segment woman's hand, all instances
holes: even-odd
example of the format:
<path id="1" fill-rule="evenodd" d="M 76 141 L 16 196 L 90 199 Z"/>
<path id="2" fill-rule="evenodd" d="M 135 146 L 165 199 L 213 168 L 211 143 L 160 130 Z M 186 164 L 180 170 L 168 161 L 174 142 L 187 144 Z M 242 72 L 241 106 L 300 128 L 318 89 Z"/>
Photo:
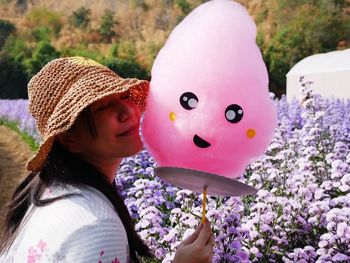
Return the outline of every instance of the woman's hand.
<path id="1" fill-rule="evenodd" d="M 194 233 L 182 242 L 177 249 L 173 262 L 174 263 L 212 263 L 212 257 L 214 244 L 214 237 L 210 227 L 210 223 L 207 219 L 204 224 L 200 224 Z"/>

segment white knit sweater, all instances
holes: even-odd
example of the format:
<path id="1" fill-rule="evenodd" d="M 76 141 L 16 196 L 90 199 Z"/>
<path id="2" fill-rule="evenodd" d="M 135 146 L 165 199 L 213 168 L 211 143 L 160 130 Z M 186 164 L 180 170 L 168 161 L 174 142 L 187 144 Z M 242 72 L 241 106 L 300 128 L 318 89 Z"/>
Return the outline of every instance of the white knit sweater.
<path id="1" fill-rule="evenodd" d="M 19 233 L 11 247 L 4 255 L 0 255 L 0 263 L 42 263 L 46 262 L 83 263 L 126 263 L 130 262 L 127 236 L 124 227 L 111 202 L 100 191 L 88 186 L 76 186 L 68 185 L 64 187 L 56 185 L 45 190 L 43 195 L 43 199 L 58 196 L 64 194 L 79 194 L 78 196 L 68 197 L 54 202 L 46 206 L 40 207 L 31 207 L 25 217 L 25 222 L 20 229 Z"/>

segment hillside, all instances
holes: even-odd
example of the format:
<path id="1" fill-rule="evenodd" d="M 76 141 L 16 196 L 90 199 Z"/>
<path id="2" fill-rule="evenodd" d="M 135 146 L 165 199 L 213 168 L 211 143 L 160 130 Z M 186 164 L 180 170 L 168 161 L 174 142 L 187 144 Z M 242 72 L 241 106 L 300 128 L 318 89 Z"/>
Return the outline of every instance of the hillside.
<path id="1" fill-rule="evenodd" d="M 170 32 L 181 19 L 192 9 L 205 1 L 197 0 L 186 1 L 166 0 L 81 0 L 77 1 L 63 0 L 59 1 L 53 0 L 0 0 L 0 18 L 10 21 L 15 24 L 18 31 L 29 33 L 35 27 L 40 27 L 47 26 L 47 20 L 36 18 L 43 13 L 53 16 L 59 16 L 59 21 L 62 25 L 62 29 L 52 42 L 56 49 L 74 48 L 78 47 L 83 43 L 87 43 L 87 49 L 104 53 L 108 53 L 112 43 L 106 44 L 101 44 L 101 40 L 97 31 L 101 23 L 101 18 L 106 10 L 111 10 L 114 14 L 114 18 L 117 23 L 114 27 L 116 35 L 111 42 L 114 43 L 119 42 L 125 51 L 118 55 L 129 59 L 128 54 L 122 54 L 130 52 L 130 45 L 135 49 L 137 61 L 149 71 L 154 58 L 158 51 L 164 43 Z M 82 7 L 91 10 L 89 27 L 83 31 L 72 28 L 69 24 L 69 18 L 73 12 Z M 257 11 L 262 2 L 261 0 L 243 0 L 238 1 L 251 10 L 253 16 Z"/>
<path id="2" fill-rule="evenodd" d="M 170 32 L 183 14 L 180 8 L 172 1 L 155 0 L 149 1 L 138 1 L 105 0 L 93 1 L 89 0 L 71 1 L 67 0 L 57 1 L 52 0 L 12 1 L 2 0 L 0 6 L 0 18 L 8 20 L 15 24 L 18 32 L 29 32 L 34 27 L 45 26 L 45 21 L 41 22 L 37 17 L 33 18 L 33 16 L 39 16 L 40 12 L 48 14 L 49 12 L 53 16 L 58 16 L 62 27 L 59 33 L 52 42 L 57 49 L 63 49 L 69 47 L 76 47 L 87 43 L 87 48 L 93 50 L 97 50 L 103 53 L 107 53 L 112 43 L 121 42 L 128 47 L 130 41 L 135 49 L 138 61 L 148 69 L 154 56 L 162 45 Z M 113 12 L 116 24 L 113 29 L 117 33 L 110 43 L 101 44 L 101 40 L 97 31 L 101 23 L 101 19 L 106 9 Z M 84 30 L 78 30 L 69 24 L 69 18 L 73 12 L 82 7 L 91 10 L 90 21 L 89 26 Z M 199 5 L 198 1 L 193 1 L 194 6 Z M 151 57 L 146 56 L 151 52 Z M 16 4 L 19 2 L 23 4 Z"/>
<path id="3" fill-rule="evenodd" d="M 128 5 L 127 1 L 115 0 L 96 0 L 98 1 L 86 0 L 73 1 L 65 0 L 58 1 L 52 0 L 29 0 L 20 1 L 2 0 L 1 3 L 0 16 L 8 19 L 12 19 L 19 18 L 29 12 L 34 8 L 46 7 L 51 11 L 57 12 L 61 12 L 66 15 L 68 15 L 77 9 L 83 6 L 91 8 L 93 12 L 93 16 L 100 17 L 105 9 L 111 10 L 115 12 L 119 10 L 120 11 L 127 9 Z"/>

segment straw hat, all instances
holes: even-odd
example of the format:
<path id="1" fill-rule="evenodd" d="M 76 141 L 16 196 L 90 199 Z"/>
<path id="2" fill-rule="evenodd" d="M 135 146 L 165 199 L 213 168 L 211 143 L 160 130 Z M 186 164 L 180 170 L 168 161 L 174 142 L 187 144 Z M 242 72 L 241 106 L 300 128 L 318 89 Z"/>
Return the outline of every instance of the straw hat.
<path id="1" fill-rule="evenodd" d="M 29 111 L 36 121 L 36 125 L 43 139 L 38 151 L 35 156 L 31 158 L 27 164 L 28 171 L 39 171 L 41 170 L 52 147 L 55 136 L 68 130 L 73 124 L 84 108 L 106 96 L 117 93 L 128 92 L 142 112 L 144 111 L 149 87 L 149 82 L 144 80 L 133 79 L 124 79 L 108 68 L 91 59 L 80 57 L 69 57 L 56 59 L 50 62 L 41 69 L 30 81 L 28 85 Z"/>

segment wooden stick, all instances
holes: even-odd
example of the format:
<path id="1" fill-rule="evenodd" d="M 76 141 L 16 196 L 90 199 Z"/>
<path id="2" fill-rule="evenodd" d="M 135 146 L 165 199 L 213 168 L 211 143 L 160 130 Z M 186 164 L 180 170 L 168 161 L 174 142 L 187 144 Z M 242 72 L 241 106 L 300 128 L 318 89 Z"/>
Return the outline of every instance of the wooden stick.
<path id="1" fill-rule="evenodd" d="M 203 203 L 202 218 L 202 224 L 206 223 L 205 222 L 206 210 L 206 201 L 207 187 L 205 184 L 203 187 Z"/>

